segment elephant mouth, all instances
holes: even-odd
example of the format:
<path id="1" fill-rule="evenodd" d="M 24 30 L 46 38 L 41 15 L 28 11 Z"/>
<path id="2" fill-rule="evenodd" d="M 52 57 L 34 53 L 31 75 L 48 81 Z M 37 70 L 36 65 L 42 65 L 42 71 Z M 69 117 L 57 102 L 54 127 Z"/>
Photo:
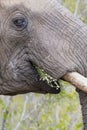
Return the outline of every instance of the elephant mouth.
<path id="1" fill-rule="evenodd" d="M 56 94 L 60 93 L 60 84 L 58 80 L 56 79 L 55 79 L 49 75 L 42 69 L 35 65 L 33 65 L 37 72 L 39 76 L 39 82 L 45 83 L 46 85 L 42 88 L 45 92 L 46 93 Z"/>

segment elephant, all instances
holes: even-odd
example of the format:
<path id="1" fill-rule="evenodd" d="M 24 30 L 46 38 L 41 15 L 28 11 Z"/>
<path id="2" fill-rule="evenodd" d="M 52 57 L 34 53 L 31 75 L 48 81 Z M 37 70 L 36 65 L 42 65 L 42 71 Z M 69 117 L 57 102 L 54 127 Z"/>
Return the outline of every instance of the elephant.
<path id="1" fill-rule="evenodd" d="M 46 93 L 58 94 L 60 92 L 60 88 L 57 87 L 55 83 L 55 81 L 49 85 L 46 81 L 42 80 L 39 73 L 37 71 L 36 66 L 35 68 L 28 56 L 30 52 L 27 45 L 29 45 L 26 43 L 27 39 L 30 43 L 31 38 L 29 38 L 28 34 L 33 32 L 32 31 L 31 26 L 32 28 L 31 21 L 29 26 L 28 23 L 31 20 L 27 19 L 27 18 L 29 14 L 24 13 L 23 15 L 22 10 L 25 12 L 26 8 L 22 5 L 18 6 L 15 6 L 14 9 L 8 10 L 10 9 L 8 6 L 8 9 L 2 7 L 1 9 L 1 13 L 0 17 L 1 21 L 1 35 L 4 35 L 0 38 L 2 46 L 0 49 L 1 53 L 1 59 L 0 59 L 2 63 L 1 62 L 0 81 L 0 94 L 8 95 L 12 95 L 21 94 L 29 92 L 41 93 L 45 94 Z M 54 88 L 52 84 L 54 84 L 55 87 Z M 8 18 L 12 17 L 11 20 Z M 11 15 L 10 17 L 8 16 Z M 13 55 L 11 54 L 14 53 Z M 18 9 L 19 8 L 21 9 Z M 2 18 L 3 17 L 5 18 Z M 7 20 L 8 19 L 10 20 Z M 6 21 L 8 22 L 5 22 Z"/>
<path id="2" fill-rule="evenodd" d="M 52 87 L 44 81 L 40 80 L 40 76 L 35 66 L 39 67 L 45 71 L 48 74 L 54 78 L 59 79 L 69 72 L 78 72 L 83 76 L 87 77 L 87 62 L 86 58 L 87 52 L 87 27 L 82 21 L 77 18 L 69 11 L 57 2 L 57 0 L 45 0 L 47 1 L 39 0 L 0 0 L 0 95 L 13 95 L 31 92 L 43 93 L 43 94 L 47 93 L 51 93 L 56 94 L 60 92 L 60 89 L 54 88 Z M 87 116 L 86 112 L 87 108 L 87 93 L 77 89 L 79 95 L 80 101 L 82 108 L 83 121 L 84 125 L 84 130 L 87 130 Z"/>

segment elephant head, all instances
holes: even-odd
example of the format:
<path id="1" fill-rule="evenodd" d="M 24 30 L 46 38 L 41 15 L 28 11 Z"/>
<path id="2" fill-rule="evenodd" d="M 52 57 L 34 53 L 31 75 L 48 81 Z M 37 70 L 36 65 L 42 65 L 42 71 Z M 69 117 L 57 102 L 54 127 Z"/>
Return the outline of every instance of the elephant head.
<path id="1" fill-rule="evenodd" d="M 7 95 L 12 95 L 29 92 L 50 93 L 59 93 L 60 89 L 51 88 L 48 84 L 43 81 L 40 81 L 40 77 L 35 67 L 33 66 L 38 66 L 46 71 L 48 74 L 57 79 L 61 78 L 63 75 L 69 72 L 76 71 L 86 76 L 87 75 L 86 64 L 86 49 L 87 43 L 85 42 L 87 38 L 85 33 L 83 35 L 83 31 L 87 33 L 87 27 L 81 21 L 77 19 L 66 9 L 59 5 L 57 1 L 55 0 L 45 0 L 47 1 L 40 0 L 34 1 L 36 0 L 1 0 L 0 3 L 0 94 Z M 86 39 L 83 42 L 82 38 Z"/>
<path id="2" fill-rule="evenodd" d="M 8 0 L 2 1 L 4 0 L 0 1 L 0 94 L 7 95 L 13 95 L 26 93 L 30 92 L 43 93 L 45 94 L 46 93 L 58 94 L 60 91 L 61 90 L 57 87 L 53 87 L 50 85 L 45 81 L 41 80 L 40 75 L 39 75 L 37 70 L 34 66 L 33 58 L 32 52 L 37 53 L 37 59 L 38 57 L 39 59 L 38 54 L 42 56 L 41 52 L 42 54 L 43 50 L 45 55 L 46 54 L 45 49 L 41 46 L 38 45 L 41 44 L 42 44 L 39 36 L 40 34 L 39 29 L 38 31 L 38 26 L 40 26 L 39 20 L 38 17 L 41 17 L 40 11 L 38 10 L 36 12 L 36 8 L 34 7 L 36 3 L 34 3 L 30 1 L 23 1 L 17 0 L 12 1 Z M 45 31 L 43 29 L 43 37 L 44 35 Z M 39 3 L 43 3 L 42 1 Z M 57 85 L 54 83 L 53 83 L 53 84 Z M 43 22 L 41 25 L 42 26 Z M 37 45 L 37 49 L 36 47 Z M 40 49 L 40 53 L 39 51 Z"/>

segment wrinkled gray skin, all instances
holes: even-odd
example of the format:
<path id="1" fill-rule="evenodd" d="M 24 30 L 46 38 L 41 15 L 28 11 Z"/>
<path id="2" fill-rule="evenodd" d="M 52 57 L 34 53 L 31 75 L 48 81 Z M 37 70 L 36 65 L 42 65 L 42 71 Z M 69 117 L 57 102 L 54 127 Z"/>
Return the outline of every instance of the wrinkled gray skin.
<path id="1" fill-rule="evenodd" d="M 32 63 L 30 59 L 31 51 L 35 52 L 36 54 L 34 46 L 35 42 L 38 42 L 36 38 L 36 34 L 34 29 L 31 17 L 36 14 L 30 14 L 30 10 L 28 13 L 28 10 L 22 5 L 17 5 L 12 7 L 5 9 L 7 8 L 2 8 L 1 11 L 2 11 L 0 15 L 0 29 L 1 27 L 0 32 L 0 94 L 7 95 L 13 95 L 26 93 L 30 92 L 43 93 L 43 94 L 47 93 L 58 94 L 60 91 L 60 89 L 57 89 L 52 87 L 45 82 L 47 81 L 42 81 L 36 69 Z M 20 20 L 24 20 L 22 24 Z M 29 50 L 29 46 L 31 45 L 30 49 Z M 19 24 L 18 22 L 19 20 Z M 33 43 L 34 41 L 34 45 Z"/>
<path id="2" fill-rule="evenodd" d="M 45 70 L 48 74 L 58 79 L 68 72 L 76 71 L 80 73 L 85 76 L 87 76 L 87 59 L 86 61 L 87 53 L 87 26 L 79 20 L 73 16 L 70 12 L 63 7 L 56 3 L 56 0 L 53 0 L 53 3 L 51 3 L 51 0 L 47 3 L 49 4 L 45 6 L 40 10 L 38 7 L 39 2 L 44 1 L 42 0 L 37 0 L 37 5 L 36 7 L 39 9 L 33 8 L 34 6 L 29 6 L 29 7 L 24 4 L 27 2 L 18 5 L 12 4 L 11 6 L 3 7 L 0 10 L 0 94 L 7 95 L 12 95 L 29 92 L 50 93 L 59 93 L 54 89 L 50 88 L 50 86 L 43 82 L 39 80 L 39 76 L 32 63 L 40 67 Z M 82 107 L 83 118 L 84 126 L 84 130 L 87 130 L 87 94 L 79 90 L 77 90 L 79 94 Z M 18 22 L 18 27 L 16 23 L 18 21 L 14 21 L 17 20 L 21 18 L 25 19 L 24 20 L 24 26 L 21 27 L 19 23 Z M 32 0 L 33 2 L 34 4 L 34 0 Z M 31 2 L 31 0 L 28 1 Z"/>

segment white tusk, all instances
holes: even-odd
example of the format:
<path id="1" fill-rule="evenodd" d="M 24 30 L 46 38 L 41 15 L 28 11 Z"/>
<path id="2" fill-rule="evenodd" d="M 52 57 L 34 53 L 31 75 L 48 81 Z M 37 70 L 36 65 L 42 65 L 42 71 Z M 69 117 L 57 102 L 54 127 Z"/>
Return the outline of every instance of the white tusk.
<path id="1" fill-rule="evenodd" d="M 86 92 L 87 92 L 87 78 L 86 78 L 80 74 L 76 72 L 71 72 L 66 74 L 65 74 L 62 79 L 64 79 L 64 80 L 69 82 L 77 88 L 78 88 L 83 91 Z"/>

